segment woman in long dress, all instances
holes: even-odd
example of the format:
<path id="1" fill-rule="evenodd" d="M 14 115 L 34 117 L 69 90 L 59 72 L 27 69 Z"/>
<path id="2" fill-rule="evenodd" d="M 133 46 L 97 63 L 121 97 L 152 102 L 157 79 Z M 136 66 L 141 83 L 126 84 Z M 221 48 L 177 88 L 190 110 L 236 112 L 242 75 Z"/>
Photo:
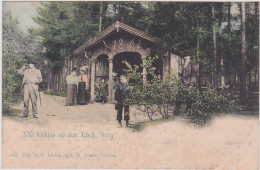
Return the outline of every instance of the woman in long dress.
<path id="1" fill-rule="evenodd" d="M 76 68 L 74 68 L 71 74 L 66 77 L 67 89 L 67 93 L 66 104 L 67 106 L 72 105 L 76 105 L 77 103 L 77 88 L 79 81 L 77 77 Z"/>
<path id="2" fill-rule="evenodd" d="M 86 93 L 87 95 L 88 79 L 86 74 L 86 70 L 83 66 L 80 70 L 80 74 L 81 73 L 78 77 L 79 82 L 78 89 L 78 103 L 81 104 L 86 104 L 87 98 Z"/>

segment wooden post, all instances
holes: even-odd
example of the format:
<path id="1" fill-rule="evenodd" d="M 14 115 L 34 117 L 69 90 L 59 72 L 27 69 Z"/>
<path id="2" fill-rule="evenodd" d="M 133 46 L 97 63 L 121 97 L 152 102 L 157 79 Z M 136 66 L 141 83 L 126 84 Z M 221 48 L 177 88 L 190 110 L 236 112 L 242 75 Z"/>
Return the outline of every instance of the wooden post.
<path id="1" fill-rule="evenodd" d="M 91 64 L 89 61 L 88 65 L 89 67 L 87 70 L 88 86 L 88 89 L 87 89 L 90 94 L 91 80 Z"/>
<path id="2" fill-rule="evenodd" d="M 94 89 L 95 91 L 94 87 L 95 79 L 95 61 L 92 61 L 91 64 L 91 101 L 89 102 L 93 103 L 95 98 Z"/>
<path id="3" fill-rule="evenodd" d="M 111 104 L 112 102 L 113 98 L 112 100 L 113 86 L 113 60 L 112 58 L 108 58 L 109 66 L 109 74 L 108 89 L 108 100 Z"/>
<path id="4" fill-rule="evenodd" d="M 146 57 L 144 54 L 142 57 L 143 68 L 143 72 L 142 70 L 143 74 L 143 85 L 146 85 L 147 81 L 146 79 L 147 79 L 146 75 L 147 77 L 146 63 Z"/>

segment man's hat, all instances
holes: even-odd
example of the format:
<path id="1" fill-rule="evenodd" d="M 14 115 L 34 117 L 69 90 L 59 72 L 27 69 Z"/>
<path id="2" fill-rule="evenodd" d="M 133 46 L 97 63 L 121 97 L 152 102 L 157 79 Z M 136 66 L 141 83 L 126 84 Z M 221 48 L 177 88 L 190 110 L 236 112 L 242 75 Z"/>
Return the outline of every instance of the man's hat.
<path id="1" fill-rule="evenodd" d="M 39 64 L 35 61 L 37 60 L 31 59 L 27 59 L 27 63 L 30 64 Z"/>

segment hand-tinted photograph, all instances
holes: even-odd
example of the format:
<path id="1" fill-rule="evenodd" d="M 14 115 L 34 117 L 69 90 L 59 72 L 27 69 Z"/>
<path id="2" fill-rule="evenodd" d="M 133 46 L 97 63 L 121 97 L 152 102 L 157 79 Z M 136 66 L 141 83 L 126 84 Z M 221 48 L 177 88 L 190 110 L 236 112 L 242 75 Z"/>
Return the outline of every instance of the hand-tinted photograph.
<path id="1" fill-rule="evenodd" d="M 105 1 L 18 1 L 2 1 L 2 123 L 1 168 L 24 169 L 229 169 L 259 169 L 259 33 L 259 2 L 221 2 Z"/>

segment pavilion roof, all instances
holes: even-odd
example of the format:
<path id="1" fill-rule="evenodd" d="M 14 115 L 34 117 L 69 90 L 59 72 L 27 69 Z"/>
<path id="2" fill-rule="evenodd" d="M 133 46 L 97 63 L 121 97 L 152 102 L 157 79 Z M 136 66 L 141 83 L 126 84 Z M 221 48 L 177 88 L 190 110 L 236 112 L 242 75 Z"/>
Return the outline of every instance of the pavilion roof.
<path id="1" fill-rule="evenodd" d="M 113 24 L 104 30 L 95 37 L 90 40 L 75 50 L 73 51 L 73 55 L 75 55 L 94 45 L 98 43 L 108 36 L 110 33 L 116 30 L 118 31 L 121 29 L 131 34 L 135 35 L 152 42 L 154 43 L 158 43 L 158 41 L 156 38 L 149 35 L 144 32 L 127 25 L 121 22 L 117 21 L 117 22 Z"/>

